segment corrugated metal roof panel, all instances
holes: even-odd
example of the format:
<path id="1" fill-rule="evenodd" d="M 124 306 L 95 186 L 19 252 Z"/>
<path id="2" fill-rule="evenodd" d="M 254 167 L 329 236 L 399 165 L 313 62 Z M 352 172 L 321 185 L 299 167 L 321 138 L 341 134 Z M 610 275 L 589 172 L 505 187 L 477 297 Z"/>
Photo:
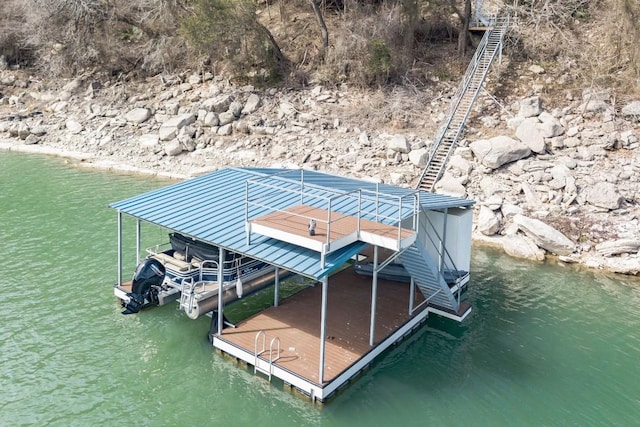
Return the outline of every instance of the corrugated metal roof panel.
<path id="1" fill-rule="evenodd" d="M 282 193 L 273 192 L 278 198 L 270 200 L 270 206 L 284 208 L 300 203 L 300 197 L 283 188 L 297 189 L 303 180 L 305 192 L 317 196 L 317 200 L 305 199 L 305 203 L 325 208 L 322 199 L 358 190 L 376 191 L 395 196 L 412 196 L 414 190 L 311 171 L 298 170 L 245 168 L 227 168 L 110 204 L 109 206 L 134 217 L 227 249 L 253 257 L 303 275 L 319 279 L 332 272 L 365 247 L 365 243 L 357 242 L 327 255 L 324 269 L 320 264 L 320 253 L 253 233 L 250 246 L 246 244 L 245 225 L 245 205 L 247 181 L 259 178 L 260 183 L 273 184 L 283 189 Z M 437 209 L 472 206 L 474 201 L 424 192 L 420 192 L 421 204 L 428 209 Z M 357 197 L 337 196 L 331 210 L 355 216 L 358 210 Z M 379 221 L 391 224 L 396 222 L 399 215 L 398 208 L 389 203 L 380 203 L 379 213 L 383 218 Z M 361 208 L 373 213 L 376 202 L 372 199 L 362 200 Z M 403 206 L 402 218 L 411 215 L 410 208 Z M 368 219 L 375 219 L 372 214 L 367 214 Z M 257 213 L 252 206 L 252 214 Z"/>

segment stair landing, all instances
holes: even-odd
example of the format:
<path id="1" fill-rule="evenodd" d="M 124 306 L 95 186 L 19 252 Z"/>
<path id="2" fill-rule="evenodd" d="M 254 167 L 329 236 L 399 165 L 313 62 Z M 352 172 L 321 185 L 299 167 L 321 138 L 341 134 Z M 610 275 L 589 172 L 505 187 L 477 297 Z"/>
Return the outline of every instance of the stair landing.
<path id="1" fill-rule="evenodd" d="M 324 254 L 337 250 L 357 241 L 361 241 L 396 251 L 409 247 L 415 241 L 417 234 L 413 230 L 347 215 L 302 204 L 252 219 L 247 224 L 247 228 L 250 233 L 256 233 L 300 246 L 317 251 Z M 316 221 L 315 235 L 309 235 L 309 223 L 311 219 Z"/>

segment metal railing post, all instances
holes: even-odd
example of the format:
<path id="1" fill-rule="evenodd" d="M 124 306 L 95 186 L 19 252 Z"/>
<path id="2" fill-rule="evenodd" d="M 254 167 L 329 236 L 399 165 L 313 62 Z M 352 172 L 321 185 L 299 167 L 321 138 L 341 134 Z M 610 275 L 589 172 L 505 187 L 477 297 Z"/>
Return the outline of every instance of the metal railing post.
<path id="1" fill-rule="evenodd" d="M 375 217 L 377 222 L 379 219 L 379 183 L 376 183 L 376 197 L 375 201 L 376 201 L 375 205 L 376 207 L 375 212 Z"/>
<path id="2" fill-rule="evenodd" d="M 301 173 L 301 204 L 304 204 L 304 169 L 300 169 Z"/>
<path id="3" fill-rule="evenodd" d="M 222 335 L 223 323 L 223 282 L 223 269 L 225 256 L 225 252 L 224 248 L 219 247 L 219 252 L 218 275 L 218 314 L 218 335 Z"/>
<path id="4" fill-rule="evenodd" d="M 327 223 L 327 235 L 326 242 L 330 250 L 330 245 L 331 225 L 331 218 L 332 200 L 330 197 L 328 201 Z"/>
<path id="5" fill-rule="evenodd" d="M 357 226 L 357 233 L 359 237 L 360 235 L 361 223 L 362 203 L 362 191 L 358 189 L 358 207 Z"/>

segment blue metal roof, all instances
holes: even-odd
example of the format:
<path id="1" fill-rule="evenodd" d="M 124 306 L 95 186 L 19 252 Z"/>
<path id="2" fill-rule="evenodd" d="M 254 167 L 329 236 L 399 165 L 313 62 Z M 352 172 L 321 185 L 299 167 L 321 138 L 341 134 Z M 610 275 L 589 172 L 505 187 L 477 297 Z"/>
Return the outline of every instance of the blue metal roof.
<path id="1" fill-rule="evenodd" d="M 113 203 L 109 206 L 131 216 L 224 248 L 228 250 L 246 255 L 311 278 L 320 279 L 335 270 L 368 245 L 362 242 L 357 242 L 326 255 L 324 269 L 321 265 L 319 252 L 252 233 L 250 246 L 246 243 L 245 222 L 245 208 L 247 181 L 257 180 L 260 185 L 274 183 L 280 188 L 291 187 L 291 191 L 274 192 L 270 205 L 283 209 L 300 203 L 300 197 L 293 192 L 303 180 L 305 193 L 314 194 L 320 197 L 329 197 L 359 190 L 375 192 L 395 196 L 413 196 L 414 190 L 300 169 L 295 170 L 250 168 L 227 168 Z M 471 206 L 475 201 L 420 191 L 420 203 L 426 209 L 440 209 Z M 355 197 L 339 197 L 330 210 L 352 215 L 358 212 L 358 204 Z M 411 212 L 399 212 L 387 203 L 383 213 L 388 218 L 407 217 Z M 305 200 L 305 204 L 319 204 L 311 200 Z M 371 199 L 359 207 L 371 203 Z M 252 216 L 260 213 L 253 210 Z M 382 222 L 393 223 L 390 219 Z"/>

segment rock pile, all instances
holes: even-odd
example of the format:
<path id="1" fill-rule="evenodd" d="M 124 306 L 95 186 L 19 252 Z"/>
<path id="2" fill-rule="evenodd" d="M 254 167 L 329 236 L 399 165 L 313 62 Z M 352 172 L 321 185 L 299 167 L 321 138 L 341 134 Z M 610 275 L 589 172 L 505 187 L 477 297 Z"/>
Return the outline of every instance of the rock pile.
<path id="1" fill-rule="evenodd" d="M 503 118 L 508 130 L 498 129 L 503 134 L 490 138 L 473 140 L 458 148 L 437 188 L 452 195 L 473 198 L 479 201 L 480 206 L 476 224 L 477 238 L 495 242 L 511 255 L 541 261 L 546 253 L 556 254 L 566 262 L 581 262 L 590 266 L 630 274 L 639 274 L 640 258 L 635 244 L 640 236 L 639 221 L 640 183 L 640 142 L 636 115 L 625 114 L 620 119 L 606 94 L 585 91 L 581 100 L 561 110 L 544 111 L 538 96 L 523 99 L 511 109 L 517 114 Z M 634 102 L 622 109 L 629 112 Z"/>
<path id="2" fill-rule="evenodd" d="M 0 72 L 0 138 L 5 136 L 4 148 L 71 154 L 99 167 L 129 170 L 183 178 L 227 166 L 258 166 L 301 167 L 389 182 L 398 185 L 414 186 L 428 158 L 430 143 L 424 136 L 434 134 L 436 122 L 442 118 L 447 96 L 426 106 L 433 120 L 413 121 L 422 138 L 406 131 L 389 133 L 361 119 L 368 114 L 362 103 L 369 94 L 340 89 L 330 90 L 319 85 L 298 91 L 258 90 L 250 86 L 238 87 L 214 75 L 157 76 L 146 81 L 117 82 L 78 78 L 57 88 L 7 70 Z M 640 101 L 631 102 L 618 112 L 612 105 L 609 92 L 585 91 L 579 101 L 569 101 L 565 108 L 546 111 L 539 95 L 515 101 L 504 113 L 482 116 L 482 129 L 468 126 L 466 135 L 449 162 L 446 173 L 436 186 L 438 192 L 477 199 L 476 238 L 501 245 L 510 255 L 542 261 L 549 252 L 563 260 L 629 274 L 640 273 L 639 188 L 640 156 Z"/>

